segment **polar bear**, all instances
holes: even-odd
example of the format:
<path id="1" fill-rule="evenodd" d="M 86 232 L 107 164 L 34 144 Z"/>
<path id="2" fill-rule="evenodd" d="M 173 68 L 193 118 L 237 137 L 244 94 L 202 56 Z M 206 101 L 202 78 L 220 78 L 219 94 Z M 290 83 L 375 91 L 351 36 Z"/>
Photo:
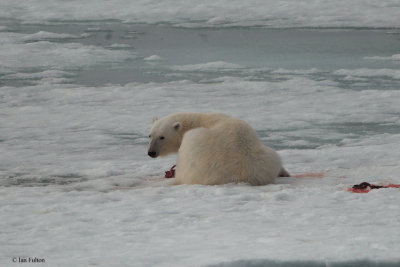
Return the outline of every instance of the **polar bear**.
<path id="1" fill-rule="evenodd" d="M 158 120 L 154 120 L 149 136 L 150 140 L 148 150 L 148 155 L 154 158 L 178 152 L 174 184 L 191 184 L 214 185 L 245 182 L 254 185 L 264 185 L 273 183 L 277 176 L 291 176 L 283 167 L 279 155 L 272 149 L 263 145 L 257 134 L 248 123 L 224 114 L 216 113 L 192 113 L 184 112 L 172 114 Z"/>

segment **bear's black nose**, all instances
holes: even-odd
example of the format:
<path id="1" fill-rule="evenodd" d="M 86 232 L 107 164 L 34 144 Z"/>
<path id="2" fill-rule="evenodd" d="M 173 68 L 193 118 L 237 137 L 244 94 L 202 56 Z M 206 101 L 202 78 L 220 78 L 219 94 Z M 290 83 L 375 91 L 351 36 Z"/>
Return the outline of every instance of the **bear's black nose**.
<path id="1" fill-rule="evenodd" d="M 156 152 L 152 151 L 149 151 L 148 154 L 149 156 L 154 158 L 155 156 L 156 158 Z"/>

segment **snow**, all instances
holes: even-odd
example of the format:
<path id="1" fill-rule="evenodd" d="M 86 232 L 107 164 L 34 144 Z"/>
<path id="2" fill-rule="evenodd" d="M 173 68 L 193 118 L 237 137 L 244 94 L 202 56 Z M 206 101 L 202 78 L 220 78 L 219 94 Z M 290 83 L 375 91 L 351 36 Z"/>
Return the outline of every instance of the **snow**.
<path id="1" fill-rule="evenodd" d="M 398 105 L 399 91 L 362 90 L 349 92 L 328 81 L 315 81 L 305 77 L 295 76 L 285 81 L 277 82 L 247 81 L 243 78 L 221 77 L 217 83 L 203 84 L 186 81 L 147 84 L 135 83 L 98 87 L 83 87 L 44 83 L 17 88 L 2 87 L 2 145 L 7 153 L 1 155 L 1 218 L 1 229 L 5 229 L 2 240 L 2 264 L 7 265 L 13 256 L 44 258 L 50 264 L 61 266 L 84 266 L 89 264 L 102 266 L 147 265 L 201 266 L 234 262 L 311 262 L 315 264 L 360 261 L 391 261 L 394 267 L 400 260 L 398 227 L 400 215 L 398 189 L 379 189 L 366 194 L 353 194 L 346 191 L 349 186 L 364 181 L 375 183 L 399 183 L 399 150 L 393 148 L 400 145 L 400 134 L 380 132 L 367 136 L 338 131 L 333 127 L 321 135 L 321 128 L 359 121 L 378 125 L 387 124 L 399 128 Z M 223 111 L 247 120 L 257 129 L 272 132 L 262 140 L 272 145 L 283 142 L 286 148 L 279 151 L 287 169 L 295 175 L 310 171 L 325 172 L 324 178 L 280 178 L 275 185 L 253 187 L 248 185 L 200 186 L 195 185 L 169 186 L 170 180 L 162 178 L 163 172 L 175 163 L 175 157 L 153 160 L 146 156 L 147 133 L 154 115 L 162 116 L 180 110 L 193 110 L 191 98 L 196 99 L 196 111 Z M 293 142 L 300 138 L 308 140 L 310 149 L 297 149 L 306 145 Z M 177 108 L 175 101 L 183 104 Z"/>
<path id="2" fill-rule="evenodd" d="M 218 71 L 237 69 L 243 68 L 244 67 L 237 64 L 226 62 L 221 61 L 217 61 L 215 62 L 209 62 L 200 64 L 182 65 L 177 66 L 173 66 L 170 68 L 174 70 L 185 71 L 213 71 L 220 70 Z"/>
<path id="3" fill-rule="evenodd" d="M 346 69 L 340 69 L 334 72 L 334 74 L 339 75 L 349 75 L 359 77 L 380 77 L 385 76 L 389 77 L 393 79 L 400 79 L 400 70 L 398 69 L 374 69 L 363 68 L 359 69 L 350 69 L 352 70 Z"/>
<path id="4" fill-rule="evenodd" d="M 39 32 L 26 36 L 25 36 L 20 40 L 27 41 L 37 41 L 51 39 L 63 39 L 78 38 L 80 37 L 75 35 L 69 34 L 61 34 L 43 31 L 39 31 Z"/>
<path id="5" fill-rule="evenodd" d="M 20 188 L 2 188 L 0 192 L 3 200 L 1 212 L 8 215 L 7 224 L 3 219 L 0 226 L 7 231 L 3 239 L 2 253 L 6 256 L 18 255 L 45 258 L 48 263 L 60 266 L 70 266 L 71 262 L 78 266 L 88 265 L 113 266 L 145 265 L 158 266 L 186 266 L 191 265 L 202 266 L 234 261 L 251 261 L 257 259 L 295 262 L 310 261 L 318 263 L 361 260 L 376 262 L 399 261 L 398 228 L 400 214 L 398 207 L 398 189 L 375 190 L 367 194 L 352 194 L 344 190 L 345 184 L 331 185 L 310 179 L 306 181 L 288 181 L 275 185 L 260 187 L 252 187 L 247 185 L 154 187 L 119 189 L 103 193 L 96 191 L 78 191 L 52 187 L 40 188 L 25 188 L 23 195 Z M 21 214 L 28 223 L 21 222 Z M 11 260 L 6 258 L 3 265 Z M 39 198 L 40 202 L 30 200 Z"/>
<path id="6" fill-rule="evenodd" d="M 17 73 L 5 75 L 1 78 L 6 79 L 34 79 L 38 78 L 63 77 L 73 76 L 74 74 L 70 72 L 63 71 L 57 70 L 45 70 L 47 71 L 32 73 Z"/>
<path id="7" fill-rule="evenodd" d="M 41 41 L 25 43 L 24 40 L 38 40 L 45 36 L 47 38 L 50 36 L 54 37 L 59 35 L 49 35 L 41 33 L 39 35 L 35 34 L 25 34 L 5 32 L 0 32 L 0 43 L 3 47 L 0 51 L 0 61 L 3 68 L 14 71 L 20 69 L 29 67 L 34 68 L 74 69 L 101 63 L 111 63 L 115 61 L 127 60 L 135 58 L 134 53 L 127 51 L 112 51 L 93 45 L 86 45 L 78 43 L 58 43 L 47 41 Z M 65 38 L 66 34 L 60 34 Z"/>
<path id="8" fill-rule="evenodd" d="M 146 61 L 161 61 L 165 60 L 165 59 L 157 55 L 152 55 L 143 59 Z"/>
<path id="9" fill-rule="evenodd" d="M 115 43 L 111 45 L 110 44 L 110 48 L 130 48 L 130 45 L 124 44 L 119 44 Z"/>
<path id="10" fill-rule="evenodd" d="M 316 68 L 312 68 L 307 70 L 292 70 L 281 68 L 278 69 L 274 70 L 273 69 L 272 73 L 281 74 L 312 74 L 317 73 L 322 71 Z"/>
<path id="11" fill-rule="evenodd" d="M 365 57 L 366 59 L 377 60 L 400 60 L 400 54 L 396 54 L 388 57 L 377 56 L 369 57 Z"/>

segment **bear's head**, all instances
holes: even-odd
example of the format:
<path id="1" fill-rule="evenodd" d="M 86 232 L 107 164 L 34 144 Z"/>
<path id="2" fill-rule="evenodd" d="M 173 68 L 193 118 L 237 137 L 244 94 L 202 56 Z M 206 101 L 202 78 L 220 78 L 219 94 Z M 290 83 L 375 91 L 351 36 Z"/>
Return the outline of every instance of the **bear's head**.
<path id="1" fill-rule="evenodd" d="M 182 139 L 181 127 L 180 122 L 170 117 L 166 117 L 161 119 L 153 119 L 153 124 L 149 136 L 150 140 L 148 148 L 148 155 L 153 158 L 160 156 L 164 156 L 173 153 L 177 153 L 179 149 Z"/>

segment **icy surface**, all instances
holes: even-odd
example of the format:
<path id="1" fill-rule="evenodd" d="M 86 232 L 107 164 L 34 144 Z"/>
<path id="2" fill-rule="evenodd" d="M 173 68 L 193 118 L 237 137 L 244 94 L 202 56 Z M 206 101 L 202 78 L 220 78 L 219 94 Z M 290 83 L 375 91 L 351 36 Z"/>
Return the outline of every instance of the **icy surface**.
<path id="1" fill-rule="evenodd" d="M 58 43 L 47 41 L 41 39 L 57 39 L 70 38 L 70 34 L 54 34 L 39 32 L 32 34 L 25 34 L 4 32 L 0 32 L 0 43 L 2 47 L 0 51 L 0 60 L 2 69 L 9 70 L 21 70 L 22 68 L 67 69 L 74 69 L 91 65 L 131 59 L 135 56 L 125 51 L 110 51 L 98 46 L 89 45 L 85 45 L 78 43 Z M 2 72 L 0 68 L 0 73 Z"/>
<path id="2" fill-rule="evenodd" d="M 398 26 L 398 3 L 394 1 L 318 1 L 287 1 L 197 2 L 187 1 L 173 5 L 168 1 L 96 1 L 1 1 L 0 24 L 0 266 L 13 266 L 13 258 L 43 258 L 49 266 L 262 266 L 266 264 L 285 266 L 398 266 L 400 262 L 400 189 L 378 189 L 366 194 L 352 194 L 345 189 L 365 181 L 379 184 L 400 183 L 400 103 L 399 42 L 397 30 L 311 29 L 272 30 L 244 27 L 250 25 L 274 27 L 308 26 L 373 27 Z M 213 186 L 184 185 L 173 187 L 163 175 L 176 161 L 176 156 L 153 160 L 147 156 L 147 137 L 153 116 L 160 117 L 178 111 L 223 112 L 247 121 L 255 128 L 263 142 L 278 151 L 287 170 L 293 175 L 302 174 L 303 178 L 279 178 L 274 185 L 255 187 L 244 184 Z M 135 22 L 164 23 L 187 28 L 120 23 L 109 19 Z M 324 174 L 320 178 L 304 175 L 310 172 Z M 214 29 L 190 29 L 196 26 Z M 235 25 L 242 28 L 226 28 Z"/>
<path id="3" fill-rule="evenodd" d="M 0 17 L 12 19 L 17 19 L 27 22 L 52 22 L 78 20 L 121 20 L 125 22 L 148 23 L 169 23 L 177 26 L 190 27 L 258 26 L 262 26 L 278 28 L 285 27 L 400 27 L 400 4 L 398 0 L 355 0 L 351 1 L 343 0 L 328 1 L 320 0 L 300 0 L 296 1 L 288 0 L 255 0 L 243 1 L 239 0 L 229 1 L 224 0 L 216 1 L 205 0 L 200 2 L 195 0 L 166 0 L 162 1 L 152 0 L 131 1 L 127 0 L 115 0 L 111 1 L 103 0 L 96 1 L 84 0 L 79 1 L 47 0 L 16 1 L 11 0 L 2 0 L 0 12 Z"/>
<path id="4" fill-rule="evenodd" d="M 400 54 L 397 54 L 393 55 L 389 57 L 373 56 L 375 57 L 366 57 L 366 59 L 379 60 L 400 60 Z"/>

